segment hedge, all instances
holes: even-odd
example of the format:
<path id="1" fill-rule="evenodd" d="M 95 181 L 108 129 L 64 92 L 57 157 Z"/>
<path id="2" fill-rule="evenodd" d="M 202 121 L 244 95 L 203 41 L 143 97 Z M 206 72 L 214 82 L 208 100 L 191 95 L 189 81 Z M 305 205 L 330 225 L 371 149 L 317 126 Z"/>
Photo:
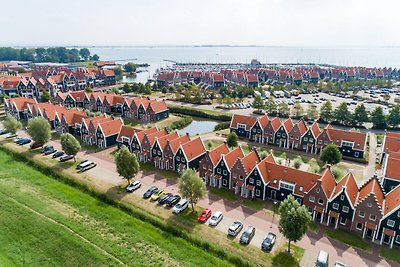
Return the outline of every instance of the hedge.
<path id="1" fill-rule="evenodd" d="M 214 131 L 217 131 L 226 129 L 230 128 L 230 121 L 225 121 L 227 122 L 221 122 L 217 124 L 214 128 Z"/>
<path id="2" fill-rule="evenodd" d="M 192 117 L 185 115 L 177 114 L 177 116 L 181 117 L 181 119 L 172 123 L 167 127 L 168 131 L 172 131 L 172 130 L 184 128 L 186 126 L 192 123 L 193 120 Z"/>
<path id="3" fill-rule="evenodd" d="M 225 121 L 229 121 L 231 120 L 233 115 L 221 112 L 216 111 L 199 109 L 188 107 L 172 105 L 168 105 L 169 110 L 171 113 L 175 113 L 204 118 L 215 120 Z"/>
<path id="4" fill-rule="evenodd" d="M 36 169 L 45 175 L 46 175 L 86 193 L 104 203 L 120 209 L 128 214 L 148 223 L 166 232 L 181 238 L 198 247 L 210 253 L 219 258 L 226 260 L 236 266 L 256 266 L 249 261 L 244 259 L 237 255 L 207 241 L 167 223 L 162 219 L 147 213 L 146 212 L 135 207 L 133 207 L 125 203 L 112 199 L 105 194 L 98 191 L 94 188 L 90 186 L 77 181 L 56 169 L 34 160 L 30 157 L 24 154 L 19 153 L 0 145 L 0 149 L 12 156 L 15 160 L 20 161 Z"/>

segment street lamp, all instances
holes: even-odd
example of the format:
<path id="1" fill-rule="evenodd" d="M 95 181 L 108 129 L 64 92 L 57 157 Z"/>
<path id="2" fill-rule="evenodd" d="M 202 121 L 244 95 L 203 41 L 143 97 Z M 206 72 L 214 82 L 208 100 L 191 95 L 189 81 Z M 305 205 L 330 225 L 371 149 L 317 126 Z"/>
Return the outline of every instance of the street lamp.
<path id="1" fill-rule="evenodd" d="M 270 228 L 272 228 L 273 223 L 274 221 L 275 211 L 275 207 L 277 203 L 277 202 L 275 199 L 273 202 L 273 214 Z"/>

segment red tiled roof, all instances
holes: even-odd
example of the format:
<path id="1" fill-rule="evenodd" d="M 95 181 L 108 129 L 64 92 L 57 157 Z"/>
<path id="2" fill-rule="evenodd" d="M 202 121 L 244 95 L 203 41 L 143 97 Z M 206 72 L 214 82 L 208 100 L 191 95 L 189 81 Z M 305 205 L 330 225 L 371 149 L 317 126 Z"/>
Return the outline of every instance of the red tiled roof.
<path id="1" fill-rule="evenodd" d="M 85 112 L 74 109 L 73 110 L 69 110 L 62 112 L 61 116 L 64 117 L 65 121 L 66 121 L 67 125 L 73 125 L 76 123 L 81 123 L 83 118 L 87 118 L 87 116 Z"/>
<path id="2" fill-rule="evenodd" d="M 338 193 L 342 191 L 344 185 L 345 186 L 346 186 L 347 195 L 348 195 L 352 204 L 354 205 L 357 198 L 358 190 L 358 186 L 356 181 L 352 173 L 350 172 L 348 172 L 339 182 L 336 187 L 334 191 L 333 196 L 337 195 Z"/>
<path id="3" fill-rule="evenodd" d="M 153 145 L 156 138 L 160 138 L 164 136 L 168 135 L 168 131 L 165 129 L 164 129 L 160 130 L 160 131 L 149 134 L 145 134 L 145 137 L 146 135 L 150 145 L 151 146 Z"/>
<path id="4" fill-rule="evenodd" d="M 137 140 L 141 146 L 144 136 L 146 135 L 144 134 L 149 134 L 153 133 L 158 132 L 158 129 L 156 127 L 152 127 L 154 128 L 151 128 L 141 131 L 137 133 L 136 132 Z"/>
<path id="5" fill-rule="evenodd" d="M 222 154 L 227 154 L 229 153 L 229 149 L 226 143 L 223 143 L 214 149 L 209 152 L 209 156 L 214 166 L 217 164 Z"/>
<path id="6" fill-rule="evenodd" d="M 269 119 L 267 115 L 265 115 L 258 118 L 258 120 L 260 125 L 262 129 L 266 129 L 264 128 L 268 125 Z"/>
<path id="7" fill-rule="evenodd" d="M 239 123 L 240 124 L 246 125 L 246 130 L 249 131 L 252 126 L 253 126 L 257 119 L 256 117 L 234 114 L 231 121 L 231 128 L 237 128 Z"/>
<path id="8" fill-rule="evenodd" d="M 104 71 L 103 69 L 103 74 L 106 76 L 115 76 L 115 75 L 114 71 L 109 69 L 105 69 Z"/>
<path id="9" fill-rule="evenodd" d="M 84 97 L 85 99 L 86 92 L 82 90 L 83 91 L 71 91 L 67 93 L 76 101 L 83 101 Z"/>
<path id="10" fill-rule="evenodd" d="M 272 119 L 272 121 L 271 119 L 269 123 L 271 124 L 274 131 L 275 133 L 278 130 L 281 125 L 281 122 L 279 118 L 276 117 Z"/>
<path id="11" fill-rule="evenodd" d="M 179 133 L 177 132 L 179 131 L 175 131 L 171 133 L 164 136 L 158 138 L 158 141 L 160 149 L 164 149 L 165 145 L 166 145 L 168 140 L 170 141 L 176 139 L 180 137 Z"/>
<path id="12" fill-rule="evenodd" d="M 240 146 L 235 149 L 229 152 L 228 154 L 224 155 L 224 158 L 228 168 L 230 170 L 234 164 L 237 160 L 242 158 L 246 155 L 244 155 L 243 151 Z"/>
<path id="13" fill-rule="evenodd" d="M 198 157 L 204 153 L 206 152 L 206 150 L 203 143 L 201 138 L 199 137 L 195 139 L 186 143 L 182 144 L 182 148 L 186 156 L 188 161 L 190 161 Z"/>
<path id="14" fill-rule="evenodd" d="M 283 124 L 284 127 L 287 133 L 289 133 L 292 129 L 294 125 L 291 119 L 292 118 L 288 118 Z"/>
<path id="15" fill-rule="evenodd" d="M 326 168 L 321 174 L 321 178 L 320 179 L 322 188 L 324 191 L 327 198 L 329 198 L 331 197 L 336 185 L 336 182 L 333 174 L 330 168 Z"/>
<path id="16" fill-rule="evenodd" d="M 397 187 L 388 193 L 385 197 L 385 201 L 384 216 L 400 206 L 400 186 L 397 186 Z"/>
<path id="17" fill-rule="evenodd" d="M 317 122 L 314 122 L 311 127 L 311 130 L 315 138 L 317 138 L 321 132 L 320 128 L 319 127 Z"/>
<path id="18" fill-rule="evenodd" d="M 366 134 L 364 133 L 352 131 L 338 129 L 332 128 L 328 128 L 328 133 L 331 140 L 334 144 L 339 145 L 341 144 L 341 141 L 347 141 L 354 142 L 354 149 L 360 150 L 364 150 L 365 145 L 366 141 Z M 336 140 L 339 140 L 339 143 L 336 142 Z"/>
<path id="19" fill-rule="evenodd" d="M 139 132 L 142 130 L 134 128 L 124 125 L 123 124 L 119 132 L 117 139 L 117 141 L 122 141 L 122 137 L 128 137 L 130 139 L 132 138 L 135 132 Z"/>
<path id="20" fill-rule="evenodd" d="M 27 108 L 28 104 L 37 104 L 37 103 L 36 99 L 34 99 L 23 97 L 15 97 L 17 98 L 12 98 L 8 101 L 10 101 L 10 104 L 14 105 L 17 109 L 19 111 L 25 110 Z"/>
<path id="21" fill-rule="evenodd" d="M 400 152 L 390 152 L 387 157 L 387 161 L 385 167 L 385 171 L 384 175 L 385 177 L 395 179 L 400 181 Z"/>
<path id="22" fill-rule="evenodd" d="M 212 76 L 214 82 L 224 82 L 224 76 L 221 74 L 219 74 L 213 73 Z"/>
<path id="23" fill-rule="evenodd" d="M 302 119 L 300 119 L 296 125 L 297 125 L 300 133 L 300 135 L 304 135 L 308 129 L 306 124 L 304 120 Z"/>
<path id="24" fill-rule="evenodd" d="M 256 151 L 251 151 L 251 152 L 241 159 L 241 161 L 246 172 L 246 174 L 250 174 L 251 170 L 260 162 L 260 159 Z"/>
<path id="25" fill-rule="evenodd" d="M 157 113 L 167 110 L 168 110 L 168 108 L 165 102 L 166 101 L 157 101 L 153 102 L 150 102 L 149 105 L 154 112 Z"/>
<path id="26" fill-rule="evenodd" d="M 119 133 L 122 126 L 123 126 L 123 122 L 121 118 L 118 118 L 113 120 L 104 122 L 100 122 L 98 126 L 99 127 L 101 128 L 103 133 L 105 136 L 105 137 Z"/>
<path id="27" fill-rule="evenodd" d="M 176 139 L 172 140 L 169 142 L 172 152 L 175 154 L 177 150 L 181 144 L 184 144 L 190 141 L 190 139 L 189 135 L 186 135 L 186 134 Z"/>
<path id="28" fill-rule="evenodd" d="M 113 117 L 108 116 L 105 114 L 102 115 L 94 117 L 91 117 L 83 118 L 83 120 L 88 127 L 90 123 L 92 123 L 94 128 L 98 128 L 97 127 L 100 122 L 112 121 L 113 119 Z"/>
<path id="29" fill-rule="evenodd" d="M 400 133 L 394 132 L 386 132 L 384 140 L 383 148 L 385 152 L 399 152 L 400 150 Z"/>
<path id="30" fill-rule="evenodd" d="M 359 203 L 371 194 L 375 194 L 374 195 L 378 203 L 381 207 L 383 206 L 384 194 L 382 189 L 377 179 L 376 178 L 372 178 L 366 182 L 360 189 L 359 192 L 358 201 Z"/>

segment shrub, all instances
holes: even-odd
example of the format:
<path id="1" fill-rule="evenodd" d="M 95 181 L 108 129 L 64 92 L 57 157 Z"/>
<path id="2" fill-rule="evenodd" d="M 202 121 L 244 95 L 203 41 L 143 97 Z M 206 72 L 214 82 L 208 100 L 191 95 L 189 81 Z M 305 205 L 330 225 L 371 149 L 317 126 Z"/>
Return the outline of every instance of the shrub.
<path id="1" fill-rule="evenodd" d="M 226 121 L 228 122 L 221 122 L 217 124 L 214 128 L 214 131 L 220 131 L 218 130 L 228 129 L 230 126 L 230 121 Z"/>
<path id="2" fill-rule="evenodd" d="M 172 123 L 167 127 L 168 131 L 172 131 L 172 130 L 184 128 L 186 126 L 192 123 L 192 117 L 183 115 L 177 115 L 182 118 L 181 119 Z"/>
<path id="3" fill-rule="evenodd" d="M 301 157 L 298 156 L 294 161 L 294 168 L 299 169 L 303 162 L 301 158 Z"/>
<path id="4" fill-rule="evenodd" d="M 172 105 L 168 105 L 169 111 L 172 113 L 177 113 L 192 116 L 216 120 L 225 121 L 229 121 L 233 118 L 231 114 L 227 114 L 220 112 L 204 110 L 187 107 Z"/>

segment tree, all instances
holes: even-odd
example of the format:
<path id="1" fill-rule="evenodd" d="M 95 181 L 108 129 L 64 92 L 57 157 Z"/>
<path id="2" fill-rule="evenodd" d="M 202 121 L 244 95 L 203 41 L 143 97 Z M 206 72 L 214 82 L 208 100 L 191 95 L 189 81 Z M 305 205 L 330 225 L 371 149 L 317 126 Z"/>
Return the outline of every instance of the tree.
<path id="1" fill-rule="evenodd" d="M 71 155 L 73 155 L 74 159 L 74 161 L 76 161 L 76 157 L 75 159 L 76 154 L 80 151 L 81 147 L 80 144 L 74 136 L 68 133 L 65 133 L 61 135 L 60 139 L 62 148 L 66 154 Z"/>
<path id="2" fill-rule="evenodd" d="M 340 151 L 335 144 L 328 144 L 322 151 L 320 155 L 320 160 L 325 163 L 328 164 L 335 164 L 339 163 L 342 159 L 342 155 Z"/>
<path id="3" fill-rule="evenodd" d="M 86 61 L 87 60 L 90 58 L 90 53 L 89 49 L 85 48 L 81 48 L 79 51 L 79 54 L 82 59 Z"/>
<path id="4" fill-rule="evenodd" d="M 126 72 L 127 72 L 131 73 L 136 71 L 136 65 L 133 63 L 132 62 L 128 62 L 128 63 L 123 66 L 123 67 L 125 71 Z"/>
<path id="5" fill-rule="evenodd" d="M 394 128 L 398 126 L 400 123 L 400 106 L 398 103 L 396 106 L 392 108 L 389 112 L 389 115 L 387 117 L 387 123 Z"/>
<path id="6" fill-rule="evenodd" d="M 293 107 L 293 115 L 297 118 L 298 118 L 304 115 L 304 111 L 300 103 L 298 102 L 296 102 Z"/>
<path id="7" fill-rule="evenodd" d="M 115 158 L 116 167 L 119 174 L 121 176 L 128 181 L 128 184 L 130 184 L 130 179 L 135 176 L 136 176 L 140 169 L 140 166 L 137 159 L 135 154 L 130 152 L 126 146 L 122 146 L 120 150 L 116 153 Z"/>
<path id="8" fill-rule="evenodd" d="M 271 95 L 266 102 L 265 104 L 265 108 L 268 114 L 276 114 L 277 106 L 275 102 L 273 97 Z"/>
<path id="9" fill-rule="evenodd" d="M 315 120 L 318 119 L 318 112 L 315 105 L 311 104 L 312 105 L 309 105 L 307 112 L 307 118 L 311 120 Z"/>
<path id="10" fill-rule="evenodd" d="M 239 139 L 236 133 L 234 132 L 230 132 L 227 137 L 226 140 L 228 147 L 234 147 L 238 146 L 238 139 Z"/>
<path id="11" fill-rule="evenodd" d="M 7 131 L 8 132 L 12 134 L 16 134 L 17 131 L 22 128 L 22 123 L 14 118 L 15 117 L 11 116 L 8 115 L 3 122 L 3 125 L 4 127 Z"/>
<path id="12" fill-rule="evenodd" d="M 333 107 L 331 101 L 327 100 L 321 107 L 320 112 L 320 117 L 326 122 L 330 122 L 334 116 L 333 111 Z"/>
<path id="13" fill-rule="evenodd" d="M 122 76 L 123 72 L 123 71 L 120 67 L 117 67 L 113 68 L 113 70 L 116 76 Z"/>
<path id="14" fill-rule="evenodd" d="M 371 112 L 371 121 L 373 124 L 373 128 L 380 129 L 385 129 L 387 125 L 386 118 L 383 112 L 383 111 L 382 107 L 378 106 Z"/>
<path id="15" fill-rule="evenodd" d="M 188 169 L 183 172 L 181 176 L 178 180 L 178 184 L 179 190 L 183 198 L 189 199 L 189 200 L 191 204 L 193 212 L 194 210 L 194 204 L 196 204 L 197 203 L 199 199 L 203 198 L 206 194 L 207 189 L 206 188 L 205 184 L 194 169 Z"/>
<path id="16" fill-rule="evenodd" d="M 356 106 L 353 116 L 353 120 L 355 124 L 359 126 L 363 124 L 363 123 L 368 121 L 368 114 L 364 105 L 365 104 L 361 104 Z"/>
<path id="17" fill-rule="evenodd" d="M 290 254 L 290 245 L 292 241 L 295 242 L 301 239 L 307 231 L 309 224 L 311 221 L 311 217 L 304 205 L 300 205 L 298 201 L 292 196 L 294 195 L 289 195 L 285 200 L 280 203 L 279 212 L 280 213 L 279 230 L 288 240 L 288 251 Z"/>
<path id="18" fill-rule="evenodd" d="M 46 91 L 44 91 L 41 96 L 41 102 L 45 103 L 50 101 L 50 97 L 51 98 L 49 93 Z"/>
<path id="19" fill-rule="evenodd" d="M 42 145 L 42 146 L 50 140 L 51 136 L 51 128 L 49 123 L 45 118 L 41 117 L 35 117 L 37 118 L 30 119 L 28 123 L 27 131 L 28 133 L 31 137 L 33 141 Z"/>
<path id="20" fill-rule="evenodd" d="M 285 102 L 283 102 L 278 105 L 278 112 L 280 115 L 287 116 L 289 115 L 290 111 L 289 105 Z"/>
<path id="21" fill-rule="evenodd" d="M 95 54 L 90 58 L 94 61 L 98 61 L 99 60 L 99 56 L 96 54 Z"/>
<path id="22" fill-rule="evenodd" d="M 334 112 L 334 116 L 335 120 L 344 125 L 347 125 L 351 118 L 351 114 L 349 110 L 346 102 L 342 102 L 335 110 Z"/>
<path id="23" fill-rule="evenodd" d="M 264 100 L 260 96 L 256 95 L 258 96 L 255 96 L 252 104 L 252 107 L 258 110 L 259 111 L 264 108 L 265 104 L 264 105 Z"/>
<path id="24" fill-rule="evenodd" d="M 93 91 L 93 89 L 91 87 L 87 87 L 83 90 L 88 93 L 94 92 Z"/>

